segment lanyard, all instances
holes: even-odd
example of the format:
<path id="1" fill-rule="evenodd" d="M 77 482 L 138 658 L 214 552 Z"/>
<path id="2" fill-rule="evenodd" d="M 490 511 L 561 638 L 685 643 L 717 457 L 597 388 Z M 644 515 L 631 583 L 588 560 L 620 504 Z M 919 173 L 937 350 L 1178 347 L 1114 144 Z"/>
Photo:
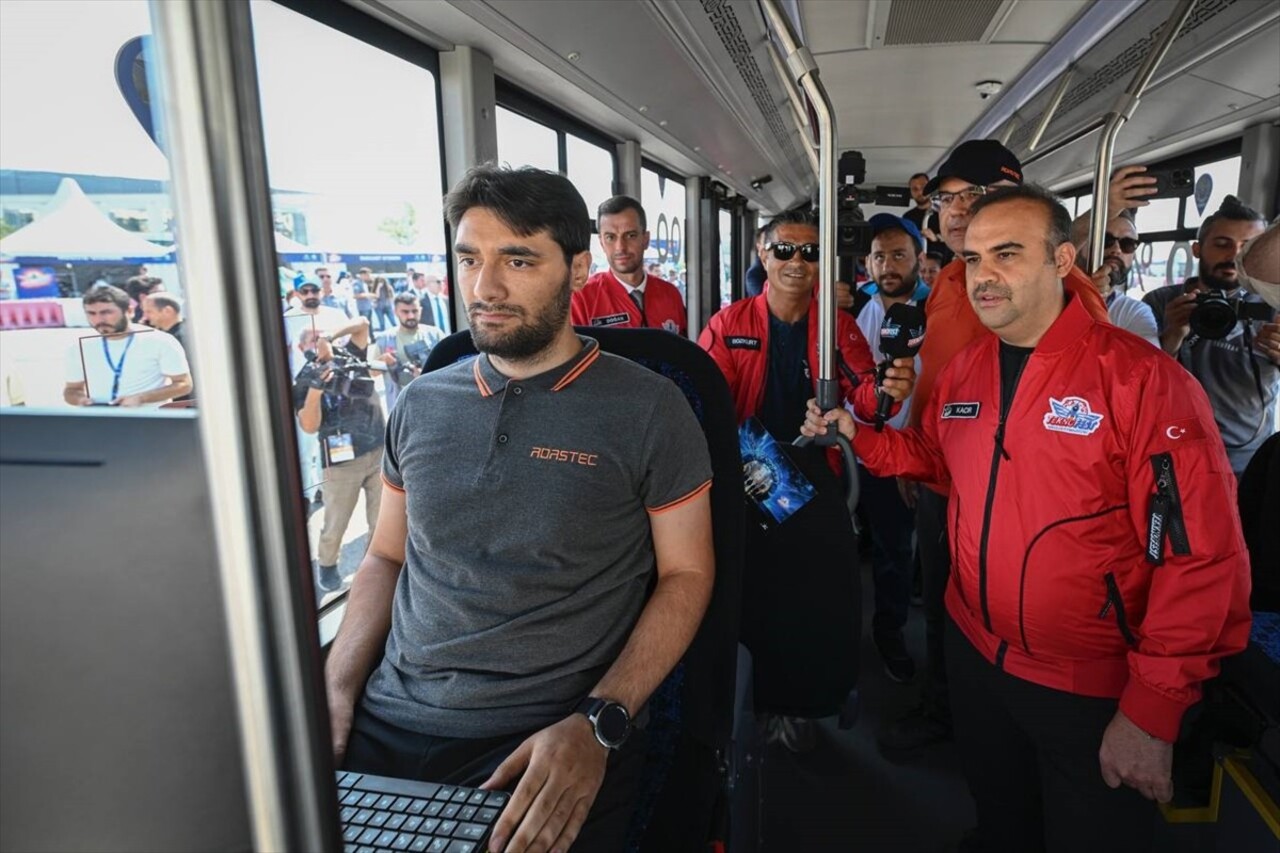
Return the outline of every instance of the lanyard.
<path id="1" fill-rule="evenodd" d="M 110 400 L 113 402 L 117 399 L 122 375 L 127 355 L 135 337 L 134 335 L 129 335 L 125 346 L 118 363 L 113 361 L 109 350 L 107 338 L 103 337 L 102 342 L 104 357 L 109 368 L 113 373 L 113 386 Z"/>

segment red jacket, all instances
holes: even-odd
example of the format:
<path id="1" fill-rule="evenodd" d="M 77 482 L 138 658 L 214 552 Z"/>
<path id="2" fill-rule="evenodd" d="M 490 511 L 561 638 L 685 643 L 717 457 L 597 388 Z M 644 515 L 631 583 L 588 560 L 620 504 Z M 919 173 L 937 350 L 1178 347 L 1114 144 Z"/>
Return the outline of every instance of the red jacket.
<path id="1" fill-rule="evenodd" d="M 680 293 L 673 284 L 653 276 L 647 276 L 643 291 L 644 313 L 637 308 L 628 291 L 616 278 L 611 271 L 607 269 L 590 277 L 582 289 L 573 294 L 571 306 L 572 323 L 581 326 L 605 326 L 627 328 L 659 328 L 684 336 L 687 330 L 687 311 Z"/>
<path id="2" fill-rule="evenodd" d="M 1120 709 L 1143 730 L 1168 742 L 1176 739 L 1182 714 L 1200 695 L 1200 683 L 1217 673 L 1219 659 L 1245 647 L 1249 630 L 1249 567 L 1236 508 L 1236 485 L 1205 393 L 1189 373 L 1140 338 L 1093 319 L 1079 300 L 1072 298 L 1024 365 L 1004 427 L 1001 452 L 999 340 L 988 335 L 953 357 L 940 374 L 919 428 L 881 433 L 858 429 L 854 448 L 875 475 L 896 474 L 952 487 L 948 516 L 952 567 L 945 603 L 956 624 L 985 658 L 1018 678 L 1079 695 L 1119 698 Z"/>
<path id="3" fill-rule="evenodd" d="M 737 301 L 716 313 L 697 341 L 716 361 L 729 384 L 739 422 L 757 413 L 762 405 L 767 376 L 769 345 L 769 313 L 767 303 L 768 281 L 761 295 Z M 837 311 L 836 341 L 844 362 L 857 374 L 861 381 L 855 385 L 838 369 L 837 373 L 843 398 L 853 404 L 859 420 L 874 421 L 877 402 L 875 395 L 875 365 L 867 343 L 853 318 L 847 312 Z M 816 394 L 818 355 L 817 351 L 818 321 L 816 300 L 810 303 L 808 322 L 808 371 L 814 382 Z"/>

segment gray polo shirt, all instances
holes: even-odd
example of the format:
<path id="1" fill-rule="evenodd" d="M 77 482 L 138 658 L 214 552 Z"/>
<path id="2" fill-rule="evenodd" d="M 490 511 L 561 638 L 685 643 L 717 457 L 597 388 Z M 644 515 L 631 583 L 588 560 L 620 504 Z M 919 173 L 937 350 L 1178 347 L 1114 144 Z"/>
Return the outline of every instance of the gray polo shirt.
<path id="1" fill-rule="evenodd" d="M 406 565 L 398 580 L 385 656 L 366 687 L 364 707 L 374 716 L 411 731 L 447 737 L 499 736 L 543 727 L 567 716 L 616 659 L 634 627 L 656 573 L 649 516 L 676 507 L 709 487 L 711 471 L 704 436 L 684 396 L 671 381 L 627 360 L 600 352 L 594 339 L 582 338 L 584 349 L 567 363 L 524 381 L 507 380 L 483 355 L 418 378 L 403 390 L 388 425 L 383 479 L 406 494 L 408 525 Z"/>
<path id="2" fill-rule="evenodd" d="M 1252 320 L 1250 336 L 1246 342 L 1245 323 L 1238 322 L 1225 339 L 1213 341 L 1200 338 L 1193 333 L 1185 339 L 1175 357 L 1200 382 L 1210 401 L 1234 474 L 1240 475 L 1259 446 L 1275 431 L 1277 395 L 1280 390 L 1280 369 L 1249 345 L 1259 332 L 1262 323 Z M 1184 292 L 1183 286 L 1173 285 L 1155 289 L 1144 296 L 1143 301 L 1153 309 L 1160 331 L 1164 330 L 1164 314 L 1169 301 Z M 1262 302 L 1261 298 L 1253 294 L 1236 291 L 1247 302 Z"/>

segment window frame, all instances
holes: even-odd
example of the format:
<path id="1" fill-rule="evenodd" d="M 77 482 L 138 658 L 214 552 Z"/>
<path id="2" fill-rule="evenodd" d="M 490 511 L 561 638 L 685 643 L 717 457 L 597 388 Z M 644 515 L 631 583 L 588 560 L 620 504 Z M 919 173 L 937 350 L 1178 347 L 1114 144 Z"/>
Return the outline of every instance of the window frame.
<path id="1" fill-rule="evenodd" d="M 1242 155 L 1243 141 L 1240 136 L 1228 140 L 1171 157 L 1145 164 L 1149 170 L 1161 170 L 1197 167 Z M 1178 199 L 1179 203 L 1177 216 L 1178 228 L 1141 234 L 1144 243 L 1167 242 L 1190 242 L 1196 239 L 1198 229 L 1180 226 L 1185 220 L 1187 201 L 1192 196 L 1184 196 Z M 1092 183 L 1084 183 L 1058 194 L 1064 203 L 1082 197 L 1092 195 Z M 1238 194 L 1239 186 L 1229 190 L 1230 194 Z"/>
<path id="2" fill-rule="evenodd" d="M 496 77 L 495 82 L 495 104 L 552 130 L 557 136 L 558 173 L 568 176 L 567 136 L 572 135 L 588 143 L 603 149 L 609 154 L 612 164 L 612 173 L 610 181 L 611 195 L 616 195 L 619 191 L 620 180 L 617 150 L 618 140 L 596 130 L 543 100 L 521 89 L 502 77 Z"/>

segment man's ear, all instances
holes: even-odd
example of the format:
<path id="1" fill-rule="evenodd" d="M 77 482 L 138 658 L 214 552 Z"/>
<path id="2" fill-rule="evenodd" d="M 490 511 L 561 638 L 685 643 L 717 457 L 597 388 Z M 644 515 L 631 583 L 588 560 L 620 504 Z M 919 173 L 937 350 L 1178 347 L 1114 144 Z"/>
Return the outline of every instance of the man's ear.
<path id="1" fill-rule="evenodd" d="M 573 258 L 571 264 L 571 284 L 572 288 L 575 292 L 581 290 L 585 285 L 590 274 L 591 258 L 591 254 L 588 250 L 577 254 Z"/>
<path id="2" fill-rule="evenodd" d="M 1056 273 L 1059 279 L 1065 279 L 1075 263 L 1077 255 L 1077 249 L 1071 242 L 1065 242 L 1058 245 L 1054 254 L 1054 261 Z"/>
<path id="3" fill-rule="evenodd" d="M 1191 245 L 1191 252 L 1194 258 L 1199 259 L 1200 257 L 1200 245 L 1199 241 L 1193 241 Z"/>

